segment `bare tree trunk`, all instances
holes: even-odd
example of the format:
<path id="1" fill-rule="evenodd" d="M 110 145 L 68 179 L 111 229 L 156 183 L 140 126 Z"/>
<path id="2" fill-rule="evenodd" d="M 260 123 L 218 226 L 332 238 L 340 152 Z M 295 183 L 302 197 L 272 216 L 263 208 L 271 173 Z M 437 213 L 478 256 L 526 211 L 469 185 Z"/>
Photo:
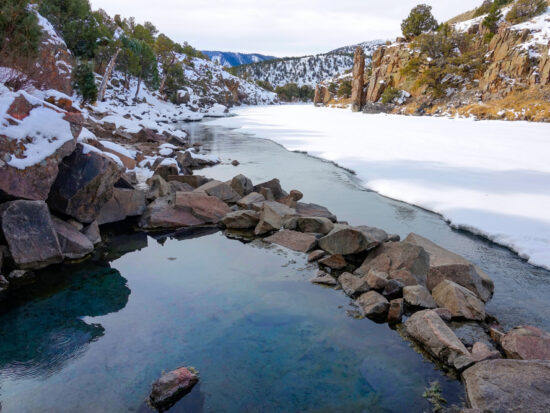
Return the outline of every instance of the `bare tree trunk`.
<path id="1" fill-rule="evenodd" d="M 138 97 L 139 92 L 141 84 L 142 78 L 140 73 L 140 75 L 138 79 L 138 83 L 136 93 L 134 99 L 137 99 Z"/>
<path id="2" fill-rule="evenodd" d="M 105 92 L 106 90 L 107 84 L 111 76 L 116 63 L 116 60 L 118 56 L 121 51 L 121 48 L 118 48 L 113 56 L 112 56 L 106 69 L 98 93 L 99 101 L 104 101 Z"/>
<path id="3" fill-rule="evenodd" d="M 166 82 L 168 76 L 167 71 L 166 71 L 162 78 L 161 83 L 159 89 L 159 93 L 162 95 L 165 85 L 165 81 Z"/>

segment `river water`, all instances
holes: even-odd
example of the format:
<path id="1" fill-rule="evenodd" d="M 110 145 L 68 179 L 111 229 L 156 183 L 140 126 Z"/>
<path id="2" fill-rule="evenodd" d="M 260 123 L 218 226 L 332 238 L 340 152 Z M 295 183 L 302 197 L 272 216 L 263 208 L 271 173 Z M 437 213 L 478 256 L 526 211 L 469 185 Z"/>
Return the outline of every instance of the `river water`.
<path id="1" fill-rule="evenodd" d="M 292 412 L 296 411 L 389 412 L 421 412 L 430 409 L 422 394 L 432 381 L 438 380 L 449 403 L 462 403 L 462 385 L 436 368 L 389 326 L 350 316 L 351 305 L 343 293 L 308 283 L 316 268 L 308 266 L 303 255 L 257 242 L 246 244 L 227 239 L 219 232 L 207 231 L 202 234 L 184 232 L 153 238 L 142 233 L 104 234 L 109 244 L 92 259 L 79 265 L 55 267 L 41 274 L 44 281 L 27 293 L 34 297 L 0 316 L 0 400 L 3 412 L 149 412 L 145 402 L 152 382 L 164 371 L 185 365 L 199 369 L 202 382 L 170 411 L 177 412 Z M 270 141 L 253 138 L 206 123 L 186 125 L 193 141 L 201 141 L 207 151 L 220 156 L 225 163 L 202 171 L 207 176 L 225 180 L 241 172 L 257 182 L 278 176 L 286 190 L 297 188 L 305 194 L 304 201 L 323 204 L 349 223 L 374 225 L 404 236 L 413 230 L 479 264 L 495 280 L 496 292 L 487 309 L 507 327 L 526 322 L 549 329 L 550 315 L 544 299 L 550 292 L 549 272 L 528 265 L 510 251 L 463 232 L 452 230 L 435 214 L 365 191 L 352 174 L 330 163 L 299 153 L 290 152 Z M 232 158 L 240 161 L 238 168 L 228 164 Z"/>

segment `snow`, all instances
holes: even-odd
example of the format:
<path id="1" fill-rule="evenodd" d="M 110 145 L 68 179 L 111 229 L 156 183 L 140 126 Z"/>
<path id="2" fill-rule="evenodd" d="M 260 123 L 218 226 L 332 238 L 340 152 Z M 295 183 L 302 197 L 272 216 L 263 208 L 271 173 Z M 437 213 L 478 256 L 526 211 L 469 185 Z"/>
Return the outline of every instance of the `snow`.
<path id="1" fill-rule="evenodd" d="M 216 103 L 206 112 L 205 116 L 212 117 L 222 117 L 226 116 L 227 107 L 223 105 Z"/>
<path id="2" fill-rule="evenodd" d="M 83 149 L 82 153 L 85 154 L 92 152 L 93 152 L 109 157 L 115 161 L 120 167 L 124 168 L 124 166 L 122 162 L 119 157 L 113 154 L 108 152 L 104 152 L 93 146 L 85 143 L 80 143 L 83 145 Z"/>
<path id="3" fill-rule="evenodd" d="M 134 150 L 130 150 L 120 145 L 113 142 L 104 140 L 100 140 L 99 142 L 106 148 L 114 151 L 129 158 L 134 159 L 135 159 L 136 155 L 136 151 Z"/>
<path id="4" fill-rule="evenodd" d="M 512 26 L 512 30 L 522 31 L 526 29 L 531 31 L 531 36 L 521 47 L 528 50 L 538 45 L 548 46 L 550 39 L 550 7 L 548 7 L 544 13 L 526 22 Z"/>
<path id="5" fill-rule="evenodd" d="M 309 154 L 333 161 L 355 171 L 366 187 L 386 196 L 425 208 L 440 214 L 454 227 L 469 230 L 510 248 L 533 264 L 550 268 L 550 163 L 547 158 L 550 151 L 550 125 L 543 123 L 488 121 L 426 117 L 411 117 L 396 115 L 369 115 L 303 105 L 283 105 L 239 108 L 233 111 L 238 116 L 209 121 L 215 124 L 235 128 L 259 138 L 271 139 L 291 150 L 307 151 Z"/>

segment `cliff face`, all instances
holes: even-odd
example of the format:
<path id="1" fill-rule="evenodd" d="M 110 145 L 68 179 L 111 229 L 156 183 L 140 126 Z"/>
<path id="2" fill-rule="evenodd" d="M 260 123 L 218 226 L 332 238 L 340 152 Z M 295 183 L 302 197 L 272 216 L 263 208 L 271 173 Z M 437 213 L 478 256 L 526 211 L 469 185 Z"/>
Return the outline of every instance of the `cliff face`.
<path id="1" fill-rule="evenodd" d="M 482 118 L 524 119 L 529 120 L 550 121 L 550 64 L 549 45 L 550 11 L 529 22 L 513 26 L 506 23 L 500 25 L 498 31 L 489 42 L 485 41 L 487 31 L 477 20 L 458 28 L 467 40 L 466 52 L 455 51 L 450 64 L 438 64 L 414 42 L 408 43 L 401 39 L 392 44 L 382 46 L 373 53 L 370 76 L 366 75 L 357 63 L 353 73 L 354 97 L 361 95 L 360 106 L 369 111 L 383 100 L 392 105 L 379 107 L 396 113 L 421 114 L 473 115 Z M 467 52 L 480 60 L 466 75 L 463 67 L 469 64 Z M 358 103 L 352 98 L 352 110 L 357 110 Z M 364 85 L 360 92 L 358 84 Z M 439 93 L 433 92 L 439 86 Z"/>

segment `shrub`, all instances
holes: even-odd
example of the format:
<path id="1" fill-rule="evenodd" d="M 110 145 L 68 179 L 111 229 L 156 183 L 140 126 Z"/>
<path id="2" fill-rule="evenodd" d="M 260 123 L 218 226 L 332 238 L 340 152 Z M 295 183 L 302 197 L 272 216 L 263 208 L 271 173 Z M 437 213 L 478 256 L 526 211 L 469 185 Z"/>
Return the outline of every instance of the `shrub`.
<path id="1" fill-rule="evenodd" d="M 79 63 L 73 70 L 73 86 L 75 90 L 84 100 L 82 101 L 94 103 L 97 99 L 98 91 L 95 82 L 95 77 L 89 65 L 84 63 Z"/>
<path id="2" fill-rule="evenodd" d="M 273 92 L 274 90 L 274 89 L 270 82 L 266 80 L 260 80 L 256 81 L 257 86 L 258 86 L 266 90 Z"/>
<path id="3" fill-rule="evenodd" d="M 404 37 L 409 38 L 420 35 L 421 34 L 436 29 L 438 25 L 436 20 L 431 12 L 432 8 L 431 6 L 425 4 L 421 4 L 412 9 L 408 17 L 402 22 L 401 27 Z"/>
<path id="4" fill-rule="evenodd" d="M 541 14 L 547 10 L 548 4 L 546 0 L 517 0 L 516 2 L 506 16 L 506 20 L 514 24 L 520 23 L 528 20 L 536 16 Z"/>
<path id="5" fill-rule="evenodd" d="M 401 92 L 397 89 L 393 87 L 387 87 L 384 91 L 381 96 L 381 103 L 386 104 L 390 104 L 392 103 L 401 96 Z"/>
<path id="6" fill-rule="evenodd" d="M 348 98 L 351 96 L 352 90 L 352 84 L 351 80 L 344 80 L 340 85 L 337 92 L 338 97 L 343 97 Z"/>

